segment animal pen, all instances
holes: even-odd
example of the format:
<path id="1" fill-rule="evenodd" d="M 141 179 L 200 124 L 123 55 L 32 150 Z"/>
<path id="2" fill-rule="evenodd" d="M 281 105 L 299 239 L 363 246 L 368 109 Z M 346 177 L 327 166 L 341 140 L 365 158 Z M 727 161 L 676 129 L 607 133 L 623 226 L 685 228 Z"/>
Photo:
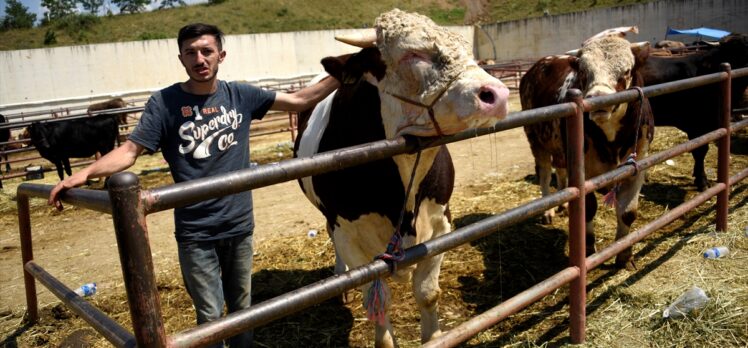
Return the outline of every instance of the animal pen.
<path id="1" fill-rule="evenodd" d="M 639 160 L 638 168 L 642 170 L 716 140 L 719 148 L 716 184 L 649 223 L 589 257 L 585 257 L 585 194 L 630 176 L 637 170 L 633 165 L 625 165 L 602 175 L 585 180 L 583 153 L 583 113 L 606 106 L 633 101 L 640 97 L 636 90 L 629 90 L 606 96 L 582 99 L 580 91 L 571 92 L 572 100 L 566 103 L 514 113 L 491 127 L 468 131 L 445 137 L 423 139 L 400 137 L 327 152 L 306 158 L 299 158 L 148 190 L 141 190 L 137 175 L 127 172 L 117 174 L 111 178 L 108 192 L 83 189 L 70 189 L 62 197 L 64 202 L 112 215 L 133 328 L 132 333 L 75 293 L 34 261 L 29 206 L 29 197 L 47 198 L 52 186 L 24 183 L 18 187 L 17 200 L 28 317 L 32 323 L 38 320 L 36 281 L 41 283 L 116 347 L 197 347 L 222 340 L 322 302 L 375 279 L 389 276 L 390 266 L 381 259 L 342 274 L 329 277 L 216 320 L 169 336 L 165 332 L 148 239 L 147 216 L 153 213 L 229 194 L 258 188 L 385 158 L 505 130 L 536 122 L 566 117 L 569 149 L 569 187 L 548 196 L 508 210 L 406 250 L 404 259 L 397 266 L 407 266 L 490 234 L 569 201 L 569 266 L 561 271 L 483 313 L 447 331 L 440 337 L 426 343 L 426 347 L 456 346 L 566 284 L 570 282 L 570 335 L 573 343 L 585 342 L 586 276 L 587 272 L 712 197 L 717 195 L 717 231 L 725 231 L 730 186 L 748 177 L 748 167 L 729 176 L 729 146 L 731 132 L 748 127 L 748 119 L 731 124 L 730 94 L 732 78 L 748 78 L 748 68 L 731 71 L 727 64 L 723 72 L 643 88 L 644 96 L 651 97 L 719 82 L 722 92 L 721 128 L 700 137 Z"/>

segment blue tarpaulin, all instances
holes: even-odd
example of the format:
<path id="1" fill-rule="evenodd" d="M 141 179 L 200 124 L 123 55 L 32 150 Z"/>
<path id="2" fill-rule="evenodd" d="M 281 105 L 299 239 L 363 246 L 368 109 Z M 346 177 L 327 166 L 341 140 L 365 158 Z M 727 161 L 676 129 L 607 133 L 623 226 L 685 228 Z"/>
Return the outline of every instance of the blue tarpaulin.
<path id="1" fill-rule="evenodd" d="M 675 29 L 668 27 L 666 35 L 683 35 L 687 35 L 698 36 L 716 39 L 719 39 L 730 34 L 730 32 L 725 31 L 717 29 L 703 27 L 699 28 L 687 29 Z"/>

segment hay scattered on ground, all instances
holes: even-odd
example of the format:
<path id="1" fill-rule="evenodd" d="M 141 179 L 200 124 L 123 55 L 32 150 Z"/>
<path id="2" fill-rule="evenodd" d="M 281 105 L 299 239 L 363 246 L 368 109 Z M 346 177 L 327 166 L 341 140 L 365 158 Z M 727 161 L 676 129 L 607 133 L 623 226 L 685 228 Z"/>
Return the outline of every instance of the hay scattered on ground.
<path id="1" fill-rule="evenodd" d="M 609 262 L 589 274 L 587 347 L 653 346 L 657 347 L 748 346 L 748 278 L 746 274 L 748 243 L 748 182 L 733 187 L 727 232 L 714 232 L 714 209 L 708 204 L 688 212 L 685 216 L 633 247 L 639 269 L 632 272 L 613 268 Z M 483 312 L 563 268 L 567 263 L 566 216 L 560 216 L 548 227 L 535 218 L 449 252 L 442 267 L 440 316 L 443 329 L 455 327 L 470 317 Z M 255 333 L 258 345 L 268 347 L 329 346 L 371 347 L 373 328 L 365 319 L 360 294 L 356 291 L 354 301 L 348 305 L 333 299 L 258 329 Z M 333 247 L 323 230 L 316 238 L 295 235 L 258 246 L 253 281 L 255 303 L 333 275 Z M 525 347 L 569 346 L 567 292 L 565 287 L 469 341 L 466 346 L 491 347 L 502 346 Z M 24 327 L 21 312 L 0 313 L 0 336 L 8 346 L 58 346 L 66 340 L 84 340 L 96 347 L 109 346 L 99 335 L 90 333 L 82 320 L 58 304 L 42 308 L 40 324 Z M 531 175 L 519 180 L 485 179 L 454 195 L 451 206 L 457 228 L 538 197 L 539 190 Z M 660 164 L 651 170 L 640 200 L 640 216 L 633 227 L 642 226 L 695 194 L 690 173 L 693 162 L 687 154 L 674 159 L 674 166 Z M 178 266 L 156 270 L 167 332 L 174 333 L 194 326 L 194 313 L 180 280 Z M 393 321 L 400 344 L 405 347 L 419 346 L 419 316 L 407 285 L 396 285 L 393 290 L 401 295 L 394 305 Z M 662 319 L 662 312 L 676 297 L 695 284 L 705 290 L 710 299 L 705 307 L 680 320 Z M 128 329 L 131 325 L 123 288 L 121 284 L 89 299 Z M 614 212 L 609 208 L 600 208 L 597 226 L 599 247 L 612 242 L 615 226 Z M 686 138 L 674 130 L 659 128 L 652 152 L 670 147 Z M 716 260 L 706 260 L 700 255 L 705 249 L 720 245 L 730 248 L 729 256 Z M 733 172 L 748 167 L 748 156 L 733 151 Z M 713 166 L 716 148 L 711 147 L 707 166 Z M 744 132 L 737 137 L 744 140 L 748 135 Z M 708 179 L 715 180 L 716 173 L 711 172 Z"/>

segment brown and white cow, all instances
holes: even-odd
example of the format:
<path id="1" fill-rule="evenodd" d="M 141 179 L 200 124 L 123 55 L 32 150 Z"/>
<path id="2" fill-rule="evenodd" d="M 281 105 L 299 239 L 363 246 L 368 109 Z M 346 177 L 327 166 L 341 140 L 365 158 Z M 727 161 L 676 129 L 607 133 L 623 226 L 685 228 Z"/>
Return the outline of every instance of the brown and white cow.
<path id="1" fill-rule="evenodd" d="M 520 81 L 520 95 L 523 110 L 565 102 L 568 90 L 574 88 L 582 90 L 585 98 L 612 94 L 634 86 L 643 86 L 638 71 L 647 57 L 648 43 L 633 45 L 620 36 L 602 36 L 586 42 L 576 55 L 562 55 L 545 57 L 532 66 Z M 619 167 L 635 151 L 640 157 L 645 155 L 653 135 L 653 119 L 645 98 L 644 108 L 639 102 L 617 105 L 585 114 L 584 123 L 585 177 L 590 178 Z M 551 167 L 557 168 L 559 187 L 566 187 L 566 167 L 565 120 L 556 120 L 525 126 L 525 131 L 533 153 L 542 194 L 546 196 L 550 191 Z M 622 181 L 617 192 L 616 216 L 618 224 L 616 238 L 620 238 L 628 234 L 631 225 L 636 218 L 639 192 L 644 180 L 644 173 L 640 173 Z M 587 255 L 595 253 L 595 241 L 593 220 L 597 207 L 596 195 L 592 192 L 586 195 L 586 211 Z M 633 267 L 630 249 L 618 255 L 615 263 L 620 266 Z M 554 215 L 553 209 L 544 214 L 544 222 L 549 223 Z"/>
<path id="2" fill-rule="evenodd" d="M 403 12 L 398 9 L 379 15 L 371 32 L 356 39 L 344 38 L 338 39 L 365 48 L 350 56 L 324 59 L 323 64 L 328 72 L 341 81 L 341 87 L 316 107 L 310 116 L 299 119 L 300 135 L 295 144 L 295 156 L 306 157 L 318 153 L 378 140 L 389 139 L 404 135 L 427 136 L 447 135 L 473 128 L 490 126 L 506 115 L 508 90 L 502 83 L 485 72 L 472 59 L 468 45 L 462 37 L 436 25 L 425 16 Z M 385 252 L 404 209 L 403 219 L 400 227 L 404 249 L 451 231 L 448 203 L 454 182 L 454 169 L 447 147 L 424 149 L 416 167 L 416 155 L 407 154 L 300 180 L 302 188 L 308 198 L 324 215 L 338 255 L 346 265 L 352 268 L 371 262 L 375 257 Z M 438 281 L 443 256 L 439 255 L 407 268 L 398 268 L 392 278 L 397 281 L 410 281 L 421 316 L 421 338 L 424 343 L 440 334 L 437 311 L 437 304 L 440 291 Z M 392 297 L 384 281 L 385 313 L 376 323 L 375 342 L 376 347 L 392 347 L 396 345 L 394 333 L 387 313 Z M 415 166 L 415 178 L 409 196 L 404 195 Z M 371 287 L 371 283 L 361 287 L 365 295 Z"/>

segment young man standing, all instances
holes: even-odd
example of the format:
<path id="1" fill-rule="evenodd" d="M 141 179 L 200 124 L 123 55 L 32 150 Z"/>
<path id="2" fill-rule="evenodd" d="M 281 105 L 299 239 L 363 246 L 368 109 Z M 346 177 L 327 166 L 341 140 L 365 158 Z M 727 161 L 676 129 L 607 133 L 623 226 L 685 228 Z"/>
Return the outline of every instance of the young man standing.
<path id="1" fill-rule="evenodd" d="M 308 109 L 340 85 L 335 79 L 327 78 L 316 84 L 292 94 L 267 91 L 250 85 L 223 81 L 217 79 L 218 67 L 227 55 L 222 48 L 223 34 L 216 26 L 198 23 L 188 25 L 179 30 L 179 59 L 190 78 L 185 82 L 175 84 L 153 94 L 147 103 L 138 125 L 124 144 L 89 166 L 60 182 L 51 191 L 48 203 L 62 209 L 59 194 L 64 190 L 84 184 L 87 179 L 111 175 L 131 167 L 144 149 L 155 151 L 160 148 L 169 166 L 174 181 L 179 182 L 247 168 L 249 164 L 249 129 L 251 119 L 261 119 L 268 110 L 301 111 Z M 180 265 L 184 283 L 196 309 L 198 325 L 222 317 L 224 301 L 229 313 L 249 307 L 251 300 L 252 237 L 254 225 L 251 191 L 247 191 L 174 209 L 174 215 Z M 252 343 L 252 333 L 248 332 L 226 340 L 230 347 L 249 347 Z"/>

